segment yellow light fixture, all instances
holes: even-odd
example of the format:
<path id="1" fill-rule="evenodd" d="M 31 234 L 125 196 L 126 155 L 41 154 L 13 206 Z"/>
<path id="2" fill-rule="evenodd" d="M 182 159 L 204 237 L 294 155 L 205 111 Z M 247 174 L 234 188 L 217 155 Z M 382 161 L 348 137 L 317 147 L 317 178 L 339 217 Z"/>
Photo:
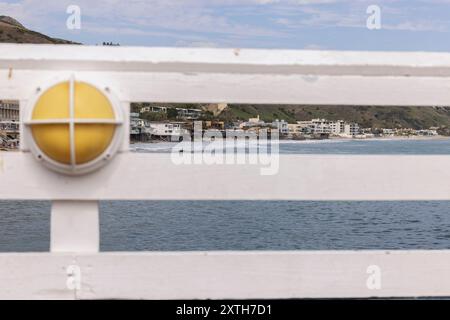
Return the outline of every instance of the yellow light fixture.
<path id="1" fill-rule="evenodd" d="M 119 104 L 110 94 L 107 90 L 101 90 L 94 86 L 85 82 L 75 81 L 72 76 L 70 80 L 57 83 L 38 95 L 30 108 L 29 116 L 26 123 L 31 150 L 39 160 L 44 162 L 48 167 L 62 173 L 73 174 L 83 174 L 99 168 L 111 158 L 117 150 L 123 136 L 120 126 L 123 122 Z"/>

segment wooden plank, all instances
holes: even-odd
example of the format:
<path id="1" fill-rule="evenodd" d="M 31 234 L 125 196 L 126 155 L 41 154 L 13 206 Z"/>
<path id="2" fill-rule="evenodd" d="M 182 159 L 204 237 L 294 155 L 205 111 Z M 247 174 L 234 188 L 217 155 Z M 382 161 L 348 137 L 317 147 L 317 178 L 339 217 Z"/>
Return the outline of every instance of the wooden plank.
<path id="1" fill-rule="evenodd" d="M 192 48 L 134 47 L 108 47 L 90 46 L 15 44 L 0 44 L 0 67 L 4 68 L 9 67 L 23 69 L 75 69 L 80 68 L 84 70 L 155 71 L 203 71 L 219 71 L 227 73 L 236 72 L 252 72 L 248 67 L 257 66 L 261 69 L 252 69 L 259 72 L 270 72 L 263 67 L 269 67 L 273 70 L 283 70 L 278 67 L 287 66 L 299 73 L 311 72 L 322 74 L 329 74 L 327 67 L 341 67 L 341 74 L 359 74 L 372 68 L 370 74 L 389 74 L 404 75 L 424 74 L 424 70 L 432 71 L 433 75 L 447 75 L 450 70 L 450 54 L 439 52 L 392 52 L 300 50 Z M 316 68 L 312 71 L 307 70 L 312 66 Z"/>
<path id="2" fill-rule="evenodd" d="M 92 174 L 79 177 L 72 177 L 55 174 L 33 159 L 32 154 L 16 152 L 2 152 L 0 156 L 0 199 L 98 200 L 114 199 L 119 200 L 194 200 L 198 199 L 215 200 L 450 200 L 450 156 L 359 155 L 350 157 L 346 155 L 279 155 L 278 170 L 275 175 L 261 175 L 262 170 L 269 165 L 236 164 L 232 165 L 174 164 L 169 154 L 121 153 L 107 166 Z M 277 158 L 273 158 L 273 169 L 277 168 Z"/>
<path id="3" fill-rule="evenodd" d="M 0 254 L 0 280 L 3 288 L 0 292 L 0 299 L 31 299 L 54 298 L 104 299 L 122 298 L 133 299 L 219 299 L 298 298 L 389 297 L 450 296 L 450 279 L 447 274 L 450 267 L 450 251 L 419 251 L 265 251 L 217 252 L 112 253 L 68 255 L 60 254 Z M 74 283 L 74 272 L 80 281 L 79 288 Z"/>
<path id="4" fill-rule="evenodd" d="M 110 72 L 95 72 L 79 71 L 75 74 L 109 89 L 123 101 L 130 101 L 198 103 L 212 103 L 216 102 L 239 103 L 341 105 L 420 106 L 448 106 L 450 102 L 448 95 L 450 88 L 450 77 L 407 77 L 387 76 L 327 75 L 313 76 L 306 74 L 233 74 L 210 73 Z M 69 71 L 41 71 L 15 70 L 13 78 L 0 82 L 0 99 L 29 99 L 37 88 L 57 78 L 70 75 Z M 7 70 L 0 70 L 0 78 L 6 78 Z"/>
<path id="5" fill-rule="evenodd" d="M 51 235 L 50 252 L 99 252 L 100 237 L 99 214 L 98 201 L 53 201 L 51 212 Z"/>
<path id="6" fill-rule="evenodd" d="M 0 294 L 0 299 L 74 299 L 76 293 L 76 289 L 69 289 L 66 282 L 70 280 L 67 270 L 68 266 L 72 265 L 76 262 L 72 256 L 54 255 L 47 253 L 28 253 L 24 254 L 6 253 L 0 253 L 0 281 L 1 285 Z"/>
<path id="7" fill-rule="evenodd" d="M 108 87 L 123 101 L 176 102 L 207 102 L 252 103 L 358 105 L 376 105 L 445 106 L 449 104 L 448 93 L 450 89 L 450 53 L 362 52 L 310 51 L 295 50 L 215 49 L 139 48 L 111 48 L 80 46 L 13 45 L 3 43 L 0 47 L 0 80 L 0 98 L 28 100 L 36 88 L 56 78 L 72 73 Z"/>

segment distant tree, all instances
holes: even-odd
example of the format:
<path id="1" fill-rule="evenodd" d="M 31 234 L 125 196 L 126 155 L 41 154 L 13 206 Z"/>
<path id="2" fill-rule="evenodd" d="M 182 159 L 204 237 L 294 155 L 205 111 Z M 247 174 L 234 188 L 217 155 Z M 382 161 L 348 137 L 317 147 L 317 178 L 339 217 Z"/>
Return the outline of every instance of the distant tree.
<path id="1" fill-rule="evenodd" d="M 167 118 L 170 119 L 176 119 L 178 115 L 178 110 L 175 108 L 168 108 L 167 111 Z"/>
<path id="2" fill-rule="evenodd" d="M 440 127 L 437 131 L 439 135 L 448 136 L 450 136 L 450 128 L 448 127 L 442 126 L 444 127 Z"/>
<path id="3" fill-rule="evenodd" d="M 162 121 L 167 120 L 167 114 L 159 112 L 146 112 L 141 114 L 141 118 L 142 118 L 149 121 Z"/>
<path id="4" fill-rule="evenodd" d="M 131 112 L 135 112 L 139 113 L 142 107 L 142 104 L 140 103 L 131 103 Z"/>
<path id="5" fill-rule="evenodd" d="M 216 118 L 213 113 L 210 111 L 205 111 L 200 115 L 199 120 L 208 121 L 212 121 L 217 120 L 217 116 Z"/>

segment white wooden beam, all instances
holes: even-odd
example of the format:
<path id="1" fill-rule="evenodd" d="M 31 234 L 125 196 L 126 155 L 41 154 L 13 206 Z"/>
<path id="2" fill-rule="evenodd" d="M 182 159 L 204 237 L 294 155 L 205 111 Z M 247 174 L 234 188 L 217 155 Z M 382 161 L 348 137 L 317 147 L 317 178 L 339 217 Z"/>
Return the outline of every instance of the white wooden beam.
<path id="1" fill-rule="evenodd" d="M 416 106 L 450 106 L 450 77 L 415 77 L 338 75 L 330 76 L 326 75 L 312 76 L 305 74 L 232 74 L 206 73 L 175 73 L 117 72 L 95 72 L 77 71 L 77 75 L 108 87 L 123 101 L 140 102 L 207 103 L 223 102 L 232 103 L 287 104 L 342 105 Z M 68 71 L 39 71 L 17 70 L 9 81 L 0 81 L 0 99 L 28 99 L 39 86 L 60 77 L 69 75 Z M 0 78 L 6 76 L 7 70 L 0 70 Z"/>
<path id="2" fill-rule="evenodd" d="M 71 254 L 0 254 L 0 281 L 2 285 L 0 299 L 59 299 L 63 298 L 92 299 L 227 299 L 304 298 L 429 297 L 450 296 L 450 278 L 448 272 L 450 265 L 450 251 L 411 251 L 285 251 L 191 252 Z"/>
<path id="3" fill-rule="evenodd" d="M 310 51 L 295 50 L 213 49 L 137 48 L 111 48 L 80 46 L 0 45 L 0 92 L 0 99 L 28 99 L 36 88 L 60 76 L 75 72 L 87 79 L 91 79 L 110 88 L 122 101 L 147 102 L 204 102 L 301 104 L 419 106 L 450 106 L 450 53 L 362 52 Z"/>
<path id="4" fill-rule="evenodd" d="M 174 164 L 169 154 L 119 153 L 107 166 L 92 174 L 78 177 L 70 177 L 51 172 L 35 160 L 31 154 L 16 152 L 2 152 L 0 156 L 0 199 L 96 200 L 238 200 L 450 200 L 450 156 L 396 155 L 306 155 L 279 155 L 279 171 L 272 175 L 263 176 L 260 171 L 269 165 L 216 165 Z"/>
<path id="5" fill-rule="evenodd" d="M 50 251 L 55 253 L 56 252 L 94 253 L 99 251 L 100 236 L 99 215 L 98 201 L 60 201 L 52 201 L 51 216 Z"/>
<path id="6" fill-rule="evenodd" d="M 182 48 L 144 47 L 109 47 L 89 46 L 17 44 L 0 44 L 0 68 L 51 70 L 71 69 L 99 71 L 122 71 L 183 72 L 254 73 L 273 73 L 334 74 L 334 70 L 340 70 L 339 75 L 349 74 L 368 75 L 394 75 L 401 76 L 424 75 L 435 75 L 446 76 L 450 75 L 450 53 L 424 52 L 391 52 L 292 50 L 252 49 Z"/>

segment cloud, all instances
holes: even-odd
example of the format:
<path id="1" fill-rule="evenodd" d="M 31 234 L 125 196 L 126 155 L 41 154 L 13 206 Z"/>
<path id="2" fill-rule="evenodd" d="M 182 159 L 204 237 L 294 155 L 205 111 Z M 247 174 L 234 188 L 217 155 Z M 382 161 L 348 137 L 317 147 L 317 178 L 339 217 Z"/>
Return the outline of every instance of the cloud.
<path id="1" fill-rule="evenodd" d="M 127 0 L 18 0 L 13 3 L 0 0 L 0 13 L 15 17 L 26 26 L 41 32 L 60 37 L 76 35 L 98 42 L 113 38 L 121 39 L 122 44 L 133 38 L 149 44 L 156 38 L 162 43 L 214 46 L 231 46 L 255 44 L 268 47 L 283 42 L 288 43 L 290 39 L 297 39 L 306 31 L 311 34 L 324 29 L 349 28 L 366 29 L 367 6 L 375 1 L 363 0 Z M 423 0 L 379 0 L 382 11 L 382 27 L 386 30 L 409 32 L 426 31 L 450 31 L 450 21 L 440 20 L 429 15 L 436 12 Z M 80 5 L 82 13 L 82 31 L 76 34 L 67 30 L 64 24 L 67 18 L 66 7 L 72 4 Z M 448 8 L 450 0 L 431 0 L 437 6 Z M 321 43 L 318 39 L 305 39 L 303 43 L 297 45 L 303 47 L 308 43 Z"/>
<path id="2" fill-rule="evenodd" d="M 411 31 L 427 31 L 444 32 L 448 32 L 449 27 L 439 23 L 426 21 L 418 22 L 406 21 L 401 23 L 395 24 L 384 24 L 383 23 L 382 28 L 386 30 Z"/>
<path id="3" fill-rule="evenodd" d="M 180 40 L 176 42 L 175 45 L 179 47 L 193 47 L 212 48 L 216 48 L 221 46 L 219 43 L 211 41 L 192 41 Z"/>
<path id="4" fill-rule="evenodd" d="M 127 1 L 107 0 L 77 0 L 45 1 L 45 6 L 41 5 L 44 1 L 32 0 L 25 0 L 1 11 L 24 20 L 25 24 L 35 27 L 49 24 L 49 16 L 64 16 L 67 5 L 76 4 L 80 6 L 83 20 L 88 21 L 86 31 L 108 32 L 116 27 L 125 26 L 129 33 L 133 28 L 136 34 L 144 30 L 155 29 L 161 29 L 174 31 L 208 33 L 262 36 L 272 36 L 280 35 L 269 28 L 248 24 L 243 21 L 232 21 L 221 14 L 220 9 L 210 5 L 205 1 L 187 0 L 183 1 L 167 0 L 131 0 Z M 250 3 L 272 2 L 275 0 L 246 0 Z M 234 1 L 218 1 L 218 3 L 228 4 Z"/>
<path id="5" fill-rule="evenodd" d="M 367 16 L 365 10 L 366 7 L 353 7 L 347 10 L 333 10 L 328 8 L 310 7 L 303 7 L 297 10 L 302 14 L 300 18 L 295 16 L 294 17 L 284 16 L 278 17 L 271 19 L 274 23 L 282 25 L 289 28 L 316 27 L 324 28 L 325 27 L 366 27 L 366 22 Z"/>
<path id="6" fill-rule="evenodd" d="M 326 47 L 321 45 L 313 44 L 309 44 L 305 46 L 304 45 L 303 49 L 310 50 L 326 50 Z"/>
<path id="7" fill-rule="evenodd" d="M 366 23 L 368 16 L 366 12 L 368 1 L 355 1 L 354 5 L 349 5 L 337 7 L 306 6 L 298 9 L 297 11 L 302 13 L 301 18 L 297 16 L 291 16 L 281 11 L 280 15 L 271 19 L 273 23 L 292 29 L 300 29 L 305 27 L 322 28 L 334 28 L 338 27 L 353 28 L 366 28 Z M 388 5 L 382 5 L 381 9 L 382 29 L 386 30 L 407 31 L 423 31 L 446 32 L 450 32 L 450 20 L 438 19 L 431 14 L 435 12 L 429 8 L 420 6 L 391 6 L 396 3 L 393 2 Z M 398 0 L 397 4 L 407 3 L 399 0 Z M 448 4 L 450 4 L 450 0 L 446 0 Z M 428 15 L 424 14 L 428 11 Z"/>
<path id="8" fill-rule="evenodd" d="M 25 18 L 25 14 L 23 5 L 16 3 L 0 2 L 0 11 L 1 15 L 5 15 L 14 17 L 16 19 L 20 20 L 24 20 Z"/>

